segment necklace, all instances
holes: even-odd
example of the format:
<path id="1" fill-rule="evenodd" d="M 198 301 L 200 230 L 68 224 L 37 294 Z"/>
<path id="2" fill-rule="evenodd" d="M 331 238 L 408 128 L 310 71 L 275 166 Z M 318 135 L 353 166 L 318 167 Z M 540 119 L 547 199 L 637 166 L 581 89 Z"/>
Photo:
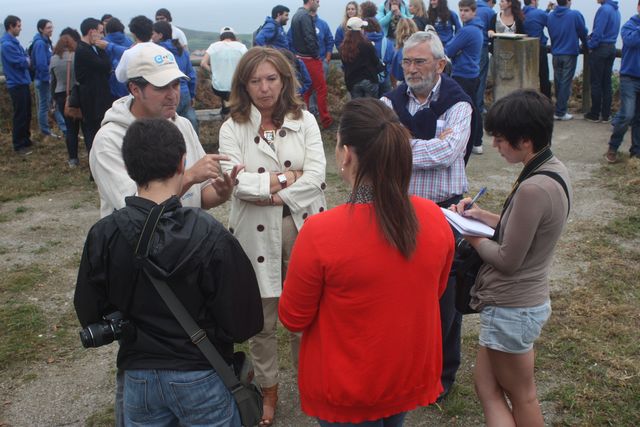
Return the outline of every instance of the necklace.
<path id="1" fill-rule="evenodd" d="M 269 130 L 265 129 L 261 124 L 260 126 L 260 130 L 262 133 L 263 137 L 267 143 L 271 144 L 274 142 L 276 133 L 276 129 L 271 129 Z"/>

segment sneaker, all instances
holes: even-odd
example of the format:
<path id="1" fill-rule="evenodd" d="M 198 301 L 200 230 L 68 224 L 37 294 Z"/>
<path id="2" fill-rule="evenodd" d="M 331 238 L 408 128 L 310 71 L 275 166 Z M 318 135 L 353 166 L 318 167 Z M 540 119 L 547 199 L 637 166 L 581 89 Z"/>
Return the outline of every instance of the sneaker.
<path id="1" fill-rule="evenodd" d="M 25 157 L 33 153 L 31 149 L 27 147 L 24 147 L 17 150 L 16 149 L 16 154 L 20 156 Z"/>
<path id="2" fill-rule="evenodd" d="M 599 116 L 595 115 L 590 114 L 592 113 L 586 113 L 588 114 L 584 114 L 583 119 L 586 121 L 596 123 L 600 123 L 600 119 Z"/>
<path id="3" fill-rule="evenodd" d="M 68 165 L 70 168 L 74 168 L 78 167 L 79 163 L 79 159 L 75 158 L 77 159 L 69 159 L 68 161 Z"/>
<path id="4" fill-rule="evenodd" d="M 555 120 L 564 121 L 572 120 L 573 118 L 572 114 L 566 113 L 562 116 L 554 115 L 554 118 Z"/>
<path id="5" fill-rule="evenodd" d="M 602 118 L 601 122 L 604 123 L 611 123 L 612 119 L 611 117 L 602 117 Z"/>
<path id="6" fill-rule="evenodd" d="M 616 163 L 617 161 L 617 151 L 615 151 L 611 149 L 609 149 L 605 154 L 604 156 L 606 161 L 609 163 Z"/>
<path id="7" fill-rule="evenodd" d="M 483 147 L 481 146 L 473 146 L 472 151 L 472 153 L 480 155 L 483 154 Z"/>

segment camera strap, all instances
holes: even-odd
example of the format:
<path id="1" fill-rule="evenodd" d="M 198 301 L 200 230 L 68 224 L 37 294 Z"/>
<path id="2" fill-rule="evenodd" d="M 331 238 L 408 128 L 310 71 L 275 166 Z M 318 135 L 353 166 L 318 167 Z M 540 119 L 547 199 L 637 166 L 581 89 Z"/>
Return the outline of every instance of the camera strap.
<path id="1" fill-rule="evenodd" d="M 169 286 L 166 281 L 158 278 L 150 272 L 159 268 L 148 258 L 150 243 L 159 220 L 164 210 L 164 205 L 156 205 L 149 213 L 136 248 L 136 255 L 141 262 L 142 269 L 154 286 L 165 303 L 187 334 L 192 342 L 198 347 L 217 373 L 225 385 L 236 398 L 236 393 L 243 388 L 235 374 L 216 349 L 207 336 L 205 331 L 200 328 Z"/>

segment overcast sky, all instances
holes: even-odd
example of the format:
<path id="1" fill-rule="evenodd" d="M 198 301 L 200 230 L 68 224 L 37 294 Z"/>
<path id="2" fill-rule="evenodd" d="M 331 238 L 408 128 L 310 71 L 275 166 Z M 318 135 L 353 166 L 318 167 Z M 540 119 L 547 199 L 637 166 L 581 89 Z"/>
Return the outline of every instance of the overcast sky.
<path id="1" fill-rule="evenodd" d="M 166 7 L 171 11 L 175 25 L 191 29 L 217 32 L 221 27 L 230 25 L 239 33 L 251 33 L 261 24 L 277 1 L 291 9 L 292 13 L 302 4 L 302 0 L 274 0 L 270 1 L 260 0 L 211 0 L 207 1 L 183 0 L 164 3 L 156 0 L 111 0 L 107 2 L 92 2 L 85 0 L 61 0 L 57 1 L 47 0 L 1 0 L 3 17 L 10 13 L 22 18 L 23 30 L 20 39 L 25 47 L 36 32 L 37 19 L 46 18 L 54 22 L 54 41 L 63 27 L 70 26 L 79 29 L 80 22 L 89 15 L 99 19 L 104 13 L 109 13 L 119 18 L 126 26 L 130 18 L 143 13 L 153 19 L 155 11 L 161 7 Z M 320 4 L 319 15 L 328 22 L 333 32 L 342 19 L 346 0 L 321 0 Z M 581 11 L 585 17 L 589 31 L 592 27 L 594 14 L 598 6 L 597 0 L 574 0 L 572 7 Z M 637 2 L 633 0 L 620 0 L 623 23 L 627 21 L 636 11 Z M 454 8 L 458 0 L 449 0 L 450 7 Z M 546 7 L 547 0 L 541 0 L 541 7 Z M 376 0 L 377 5 L 382 0 Z"/>

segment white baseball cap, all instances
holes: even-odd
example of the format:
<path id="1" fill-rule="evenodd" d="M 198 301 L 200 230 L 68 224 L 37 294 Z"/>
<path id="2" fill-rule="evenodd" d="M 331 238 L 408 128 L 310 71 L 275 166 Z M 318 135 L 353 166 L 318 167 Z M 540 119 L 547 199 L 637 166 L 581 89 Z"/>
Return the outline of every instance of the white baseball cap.
<path id="1" fill-rule="evenodd" d="M 220 34 L 227 33 L 232 33 L 235 37 L 235 31 L 232 27 L 226 26 L 224 27 L 222 27 L 220 31 Z"/>
<path id="2" fill-rule="evenodd" d="M 190 79 L 185 74 L 181 72 L 173 54 L 166 49 L 154 43 L 145 43 L 140 45 L 136 51 L 134 56 L 128 60 L 127 67 L 127 78 L 130 79 L 138 77 L 142 77 L 151 84 L 157 87 L 163 87 L 175 80 L 181 78 Z"/>
<path id="3" fill-rule="evenodd" d="M 361 19 L 362 18 L 356 17 L 351 17 L 347 22 L 346 26 L 351 30 L 359 31 L 360 30 L 364 27 L 368 26 L 368 22 Z"/>

